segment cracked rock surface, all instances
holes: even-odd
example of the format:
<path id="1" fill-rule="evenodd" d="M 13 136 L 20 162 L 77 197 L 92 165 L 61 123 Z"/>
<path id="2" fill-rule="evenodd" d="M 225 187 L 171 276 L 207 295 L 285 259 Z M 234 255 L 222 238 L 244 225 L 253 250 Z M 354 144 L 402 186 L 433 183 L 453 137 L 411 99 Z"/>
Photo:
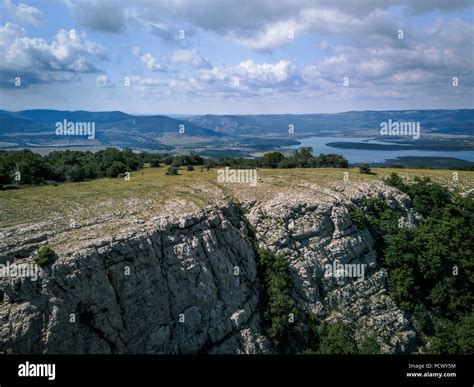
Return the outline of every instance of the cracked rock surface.
<path id="1" fill-rule="evenodd" d="M 416 352 L 418 334 L 409 317 L 404 315 L 389 298 L 385 271 L 379 268 L 372 238 L 367 229 L 360 230 L 352 222 L 345 206 L 350 203 L 357 205 L 367 196 L 384 198 L 391 206 L 410 207 L 407 196 L 381 183 L 372 182 L 321 189 L 309 184 L 291 194 L 277 194 L 262 202 L 243 202 L 247 211 L 245 220 L 235 206 L 230 203 L 172 217 L 151 217 L 139 222 L 131 222 L 118 233 L 104 237 L 89 237 L 55 250 L 58 256 L 55 262 L 41 270 L 37 282 L 27 278 L 0 278 L 0 353 L 168 353 L 175 354 L 198 353 L 269 353 L 271 345 L 262 328 L 256 256 L 249 238 L 249 223 L 255 231 L 256 241 L 260 246 L 285 255 L 289 259 L 294 298 L 300 309 L 328 322 L 341 321 L 354 327 L 357 342 L 372 332 L 385 353 Z M 50 228 L 38 225 L 28 229 L 4 230 L 0 247 L 0 263 L 31 263 L 38 248 L 55 240 L 66 240 L 68 233 L 52 233 Z M 334 262 L 345 264 L 362 264 L 366 266 L 365 279 L 325 277 L 324 266 Z M 83 232 L 91 234 L 85 224 Z"/>
<path id="2" fill-rule="evenodd" d="M 211 209 L 189 217 L 139 230 L 129 230 L 114 237 L 95 241 L 76 250 L 62 253 L 52 266 L 41 271 L 38 281 L 22 278 L 1 280 L 0 329 L 0 352 L 24 353 L 190 353 L 203 352 L 258 353 L 265 350 L 268 341 L 262 335 L 257 311 L 258 297 L 256 263 L 251 245 L 240 233 L 238 220 L 230 207 L 222 209 Z"/>
<path id="3" fill-rule="evenodd" d="M 301 310 L 316 316 L 319 320 L 329 322 L 341 322 L 355 329 L 355 340 L 360 344 L 363 339 L 369 335 L 377 339 L 383 353 L 406 353 L 417 352 L 418 332 L 411 321 L 395 304 L 389 297 L 385 270 L 378 267 L 373 238 L 366 229 L 359 229 L 353 224 L 347 209 L 348 204 L 359 205 L 364 197 L 371 197 L 383 199 L 392 206 L 398 206 L 408 210 L 410 202 L 406 195 L 380 182 L 374 182 L 370 184 L 347 185 L 339 184 L 332 190 L 322 189 L 314 185 L 307 185 L 305 190 L 288 196 L 280 195 L 258 207 L 251 208 L 248 219 L 255 228 L 258 241 L 262 247 L 266 248 L 277 254 L 283 254 L 288 258 L 293 286 L 293 298 Z M 335 264 L 364 265 L 365 272 L 364 279 L 349 277 L 325 276 L 325 266 Z"/>

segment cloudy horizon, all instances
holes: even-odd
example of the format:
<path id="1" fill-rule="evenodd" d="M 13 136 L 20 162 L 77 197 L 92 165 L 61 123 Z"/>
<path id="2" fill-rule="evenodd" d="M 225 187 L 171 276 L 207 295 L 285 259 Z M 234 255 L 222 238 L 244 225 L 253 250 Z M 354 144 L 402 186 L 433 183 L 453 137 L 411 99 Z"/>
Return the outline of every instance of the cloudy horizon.
<path id="1" fill-rule="evenodd" d="M 63 110 L 122 111 L 132 114 L 225 114 L 330 113 L 353 110 L 461 109 L 474 107 L 473 44 L 474 26 L 472 1 L 467 0 L 445 1 L 405 1 L 383 0 L 372 1 L 328 0 L 232 1 L 122 0 L 0 0 L 0 109 L 17 110 L 42 108 Z"/>

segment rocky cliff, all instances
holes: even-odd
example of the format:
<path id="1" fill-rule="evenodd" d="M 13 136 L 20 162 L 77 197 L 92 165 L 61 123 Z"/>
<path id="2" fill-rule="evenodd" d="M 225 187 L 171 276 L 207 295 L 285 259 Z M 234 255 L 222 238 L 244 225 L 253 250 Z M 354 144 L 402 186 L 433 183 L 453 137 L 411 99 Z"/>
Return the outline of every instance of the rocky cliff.
<path id="1" fill-rule="evenodd" d="M 393 206 L 409 207 L 409 197 L 379 182 L 335 185 L 328 189 L 305 183 L 292 191 L 278 193 L 263 201 L 254 201 L 251 196 L 239 198 L 243 212 L 230 200 L 192 213 L 163 217 L 156 216 L 131 224 L 106 237 L 95 237 L 86 224 L 74 231 L 89 236 L 80 240 L 69 240 L 56 249 L 57 257 L 53 264 L 41 268 L 37 282 L 27 278 L 0 277 L 0 353 L 270 353 L 272 349 L 261 323 L 260 285 L 257 270 L 256 245 L 285 255 L 289 261 L 292 284 L 292 296 L 302 311 L 325 321 L 340 321 L 354 328 L 357 342 L 369 334 L 375 337 L 385 353 L 407 353 L 417 351 L 417 330 L 410 318 L 398 309 L 388 295 L 385 270 L 379 268 L 372 238 L 367 230 L 357 228 L 352 222 L 347 209 L 348 204 L 358 205 L 364 197 L 381 197 Z M 68 234 L 48 224 L 2 230 L 0 250 L 0 264 L 32 262 L 39 246 L 69 239 Z M 325 264 L 364 264 L 367 269 L 363 278 L 324 276 Z"/>

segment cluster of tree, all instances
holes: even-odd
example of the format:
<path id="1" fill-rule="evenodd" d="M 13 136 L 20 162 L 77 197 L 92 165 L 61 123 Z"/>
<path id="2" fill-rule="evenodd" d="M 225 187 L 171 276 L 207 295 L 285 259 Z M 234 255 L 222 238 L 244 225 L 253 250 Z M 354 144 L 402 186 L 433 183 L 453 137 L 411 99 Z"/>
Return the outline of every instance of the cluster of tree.
<path id="1" fill-rule="evenodd" d="M 347 355 L 358 354 L 377 354 L 381 353 L 380 346 L 373 336 L 367 336 L 362 339 L 360 345 L 357 344 L 353 330 L 343 323 L 336 323 L 330 324 L 323 322 L 317 322 L 314 318 L 310 318 L 309 328 L 310 326 L 310 347 L 303 352 L 305 354 L 343 354 Z"/>
<path id="2" fill-rule="evenodd" d="M 140 158 L 144 163 L 148 163 L 152 167 L 159 167 L 163 164 L 168 166 L 172 166 L 178 168 L 184 166 L 186 167 L 191 166 L 205 166 L 209 164 L 211 167 L 219 165 L 212 160 L 207 160 L 196 154 L 192 152 L 186 155 L 173 155 L 166 153 L 155 153 L 143 152 L 139 154 Z"/>
<path id="3" fill-rule="evenodd" d="M 290 294 L 291 286 L 291 279 L 289 275 L 288 260 L 282 255 L 276 255 L 269 251 L 262 249 L 258 251 L 258 266 L 263 285 L 262 303 L 263 307 L 263 324 L 266 331 L 272 341 L 275 348 L 279 351 L 286 351 L 293 345 L 292 341 L 299 332 L 295 322 L 298 317 L 299 313 L 295 303 Z"/>
<path id="4" fill-rule="evenodd" d="M 142 161 L 150 163 L 151 166 L 157 166 L 161 163 L 167 165 L 172 165 L 177 167 L 202 165 L 207 169 L 219 167 L 246 168 L 314 168 L 323 167 L 348 168 L 348 162 L 343 156 L 336 154 L 321 154 L 318 156 L 313 156 L 313 149 L 310 147 L 302 147 L 289 156 L 285 156 L 282 152 L 270 152 L 266 153 L 260 158 L 244 158 L 222 157 L 218 159 L 204 159 L 198 155 L 192 153 L 188 155 L 155 154 L 147 153 L 142 154 Z"/>
<path id="5" fill-rule="evenodd" d="M 464 198 L 451 193 L 445 188 L 427 178 L 417 178 L 412 185 L 405 184 L 399 176 L 393 173 L 385 182 L 410 195 L 413 209 L 423 217 L 413 227 L 407 227 L 400 219 L 407 216 L 401 209 L 392 208 L 384 201 L 377 199 L 365 199 L 362 208 L 353 207 L 349 209 L 355 223 L 361 227 L 367 227 L 375 239 L 382 266 L 387 268 L 392 298 L 402 309 L 412 314 L 417 320 L 426 337 L 427 350 L 437 353 L 472 353 L 474 349 L 474 320 L 473 307 L 474 271 L 472 230 L 474 229 L 474 200 L 468 196 Z"/>
<path id="6" fill-rule="evenodd" d="M 313 149 L 310 147 L 303 147 L 296 150 L 291 156 L 286 156 L 280 152 L 272 152 L 266 153 L 260 158 L 255 159 L 233 158 L 221 158 L 215 162 L 215 165 L 225 166 L 239 168 L 319 168 L 323 167 L 346 168 L 348 167 L 348 162 L 343 156 L 336 154 L 321 154 L 318 156 L 313 156 Z"/>
<path id="7" fill-rule="evenodd" d="M 312 316 L 304 315 L 298 308 L 291 295 L 291 288 L 292 284 L 289 272 L 289 264 L 284 255 L 276 255 L 268 250 L 260 249 L 257 254 L 258 260 L 258 270 L 263 286 L 261 300 L 263 311 L 263 327 L 270 338 L 276 351 L 285 353 L 300 352 L 302 348 L 306 348 L 302 353 L 311 354 L 373 354 L 380 353 L 380 347 L 374 338 L 368 337 L 358 346 L 354 338 L 354 334 L 348 326 L 339 323 L 331 324 L 319 322 Z"/>
<path id="8" fill-rule="evenodd" d="M 391 207 L 386 201 L 375 198 L 365 198 L 361 207 L 349 207 L 354 223 L 363 228 L 368 228 L 375 240 L 381 265 L 387 269 L 391 296 L 396 303 L 416 319 L 424 335 L 426 352 L 443 354 L 472 353 L 474 349 L 473 276 L 473 242 L 470 234 L 474 228 L 474 202 L 472 198 L 463 198 L 450 193 L 447 189 L 426 178 L 416 178 L 413 184 L 407 185 L 397 174 L 393 174 L 385 181 L 408 194 L 411 199 L 413 210 L 423 217 L 409 227 L 399 220 L 408 216 L 404 209 Z M 354 332 L 346 325 L 339 323 L 331 324 L 316 321 L 314 317 L 302 314 L 291 296 L 291 281 L 288 262 L 285 257 L 262 249 L 258 252 L 259 272 L 263 285 L 263 326 L 278 351 L 290 352 L 307 347 L 304 353 L 321 354 L 380 354 L 380 346 L 375 337 L 369 335 L 357 344 L 354 338 Z M 303 336 L 301 328 L 307 329 Z"/>
<path id="9" fill-rule="evenodd" d="M 164 160 L 164 164 L 169 164 L 177 167 L 184 166 L 190 166 L 203 165 L 205 161 L 204 160 L 203 158 L 196 154 L 192 153 L 188 155 L 169 156 Z"/>
<path id="10" fill-rule="evenodd" d="M 141 157 L 130 149 L 120 150 L 112 147 L 95 153 L 69 150 L 52 152 L 44 156 L 34 153 L 30 150 L 12 151 L 0 151 L 0 185 L 16 183 L 21 184 L 40 184 L 48 180 L 60 182 L 73 182 L 102 177 L 115 177 L 128 171 L 138 170 L 143 164 Z"/>
<path id="11" fill-rule="evenodd" d="M 250 168 L 310 168 L 325 167 L 348 168 L 348 162 L 344 157 L 336 154 L 322 154 L 313 157 L 312 147 L 302 147 L 294 152 L 291 156 L 285 156 L 280 152 L 270 152 L 265 154 L 260 158 L 252 159 L 236 158 L 204 159 L 197 154 L 179 155 L 161 154 L 144 152 L 136 153 L 129 149 L 119 150 L 115 148 L 109 148 L 94 153 L 87 151 L 56 151 L 43 156 L 29 150 L 13 151 L 0 151 L 0 186 L 11 184 L 41 184 L 49 180 L 60 182 L 74 182 L 103 177 L 115 177 L 120 176 L 127 172 L 135 171 L 147 163 L 152 167 L 158 167 L 162 164 L 170 166 L 167 173 L 171 175 L 177 175 L 180 167 L 186 166 L 189 171 L 194 170 L 194 166 L 200 165 L 208 170 L 217 167 Z"/>
<path id="12" fill-rule="evenodd" d="M 465 166 L 451 167 L 447 169 L 451 170 L 468 171 L 474 171 L 474 165 L 467 165 L 469 166 Z"/>

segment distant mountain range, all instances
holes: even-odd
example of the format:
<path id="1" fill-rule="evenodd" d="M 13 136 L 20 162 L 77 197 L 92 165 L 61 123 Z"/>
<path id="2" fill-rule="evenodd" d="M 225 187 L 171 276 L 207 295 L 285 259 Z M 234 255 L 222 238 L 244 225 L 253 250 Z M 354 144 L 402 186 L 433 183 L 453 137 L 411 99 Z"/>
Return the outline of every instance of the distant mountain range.
<path id="1" fill-rule="evenodd" d="M 467 134 L 474 135 L 474 109 L 463 109 L 461 110 L 421 110 L 387 111 L 351 111 L 342 113 L 326 114 L 307 114 L 293 115 L 289 114 L 273 115 L 206 115 L 189 117 L 189 121 L 203 127 L 227 134 L 242 135 L 249 135 L 288 134 L 289 125 L 292 125 L 296 135 L 318 134 L 323 133 L 329 134 L 344 133 L 372 130 L 378 131 L 381 123 L 389 120 L 396 121 L 415 121 L 420 122 L 422 127 L 429 132 L 463 135 Z"/>
<path id="2" fill-rule="evenodd" d="M 172 138 L 180 136 L 184 138 L 195 137 L 204 139 L 225 137 L 224 135 L 211 129 L 204 128 L 192 122 L 160 115 L 154 116 L 136 116 L 117 111 L 109 112 L 68 111 L 46 110 L 28 110 L 17 112 L 12 112 L 0 110 L 0 148 L 9 148 L 10 146 L 1 143 L 13 144 L 18 148 L 84 146 L 109 146 L 128 147 L 142 149 L 169 150 L 173 146 L 168 146 L 163 138 L 168 136 Z M 94 139 L 89 139 L 85 136 L 56 136 L 56 123 L 65 121 L 75 123 L 95 123 L 95 134 Z"/>
<path id="3" fill-rule="evenodd" d="M 0 110 L 0 149 L 86 147 L 101 147 L 112 146 L 161 151 L 165 151 L 179 148 L 188 149 L 198 149 L 205 152 L 218 149 L 241 149 L 249 151 L 262 151 L 295 144 L 298 138 L 312 136 L 355 137 L 377 137 L 381 122 L 390 120 L 420 122 L 424 136 L 450 137 L 455 136 L 474 136 L 474 108 L 460 110 L 416 110 L 394 111 L 354 111 L 331 114 L 307 114 L 295 115 L 289 114 L 273 115 L 208 115 L 190 116 L 185 119 L 161 115 L 145 116 L 130 115 L 119 111 L 103 112 L 44 110 L 27 110 L 16 112 Z M 95 137 L 89 140 L 86 136 L 57 136 L 55 130 L 56 123 L 65 121 L 75 123 L 89 122 L 95 124 Z"/>

